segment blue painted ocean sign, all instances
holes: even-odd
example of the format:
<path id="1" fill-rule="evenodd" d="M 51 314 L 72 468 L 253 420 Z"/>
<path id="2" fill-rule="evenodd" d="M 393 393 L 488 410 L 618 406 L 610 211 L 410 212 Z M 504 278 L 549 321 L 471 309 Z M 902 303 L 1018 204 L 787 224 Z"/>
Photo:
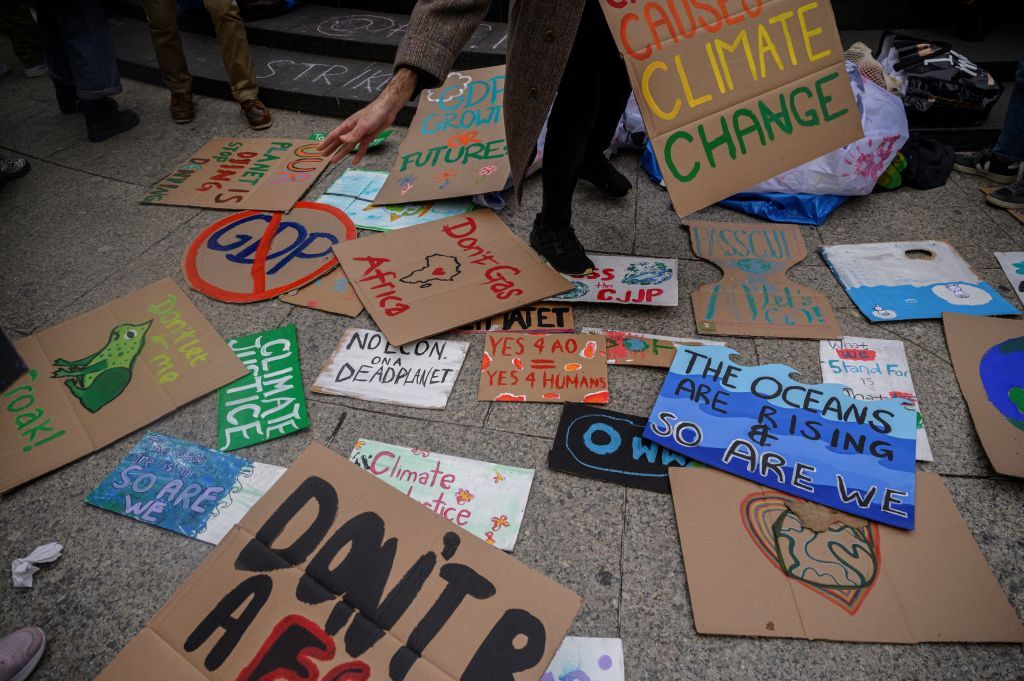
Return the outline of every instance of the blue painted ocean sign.
<path id="1" fill-rule="evenodd" d="M 285 471 L 282 467 L 264 464 L 214 450 L 186 441 L 148 431 L 139 442 L 109 475 L 85 498 L 88 504 L 216 545 Z"/>
<path id="2" fill-rule="evenodd" d="M 795 371 L 784 364 L 749 366 L 733 363 L 734 349 L 716 346 L 680 346 L 643 434 L 649 440 L 700 462 L 768 487 L 851 514 L 904 529 L 913 529 L 916 437 L 916 415 L 896 399 L 862 401 L 848 397 L 840 384 L 802 384 L 789 377 Z"/>

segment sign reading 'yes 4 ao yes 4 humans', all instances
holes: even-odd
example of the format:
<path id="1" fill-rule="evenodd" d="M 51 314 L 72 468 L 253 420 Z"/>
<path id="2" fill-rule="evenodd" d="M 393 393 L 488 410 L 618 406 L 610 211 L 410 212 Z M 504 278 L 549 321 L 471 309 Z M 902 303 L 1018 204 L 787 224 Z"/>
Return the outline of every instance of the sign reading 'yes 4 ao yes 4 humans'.
<path id="1" fill-rule="evenodd" d="M 789 377 L 793 370 L 786 365 L 744 366 L 731 362 L 735 351 L 727 347 L 695 347 L 680 346 L 646 427 L 644 437 L 693 459 L 772 488 L 854 515 L 905 529 L 914 528 L 916 414 L 904 408 L 900 400 L 861 401 L 849 398 L 839 384 L 800 384 Z"/>

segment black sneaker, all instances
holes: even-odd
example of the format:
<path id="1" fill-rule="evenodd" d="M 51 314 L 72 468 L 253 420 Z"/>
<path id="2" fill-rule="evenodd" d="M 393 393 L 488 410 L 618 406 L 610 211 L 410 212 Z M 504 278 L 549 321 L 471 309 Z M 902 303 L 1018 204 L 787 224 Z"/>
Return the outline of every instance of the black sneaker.
<path id="1" fill-rule="evenodd" d="M 85 114 L 88 137 L 91 142 L 100 142 L 134 127 L 139 123 L 139 116 L 130 110 L 119 110 L 116 102 L 111 97 L 106 97 L 96 100 L 82 100 L 81 107 Z"/>
<path id="2" fill-rule="evenodd" d="M 21 177 L 28 173 L 31 167 L 28 161 L 23 158 L 8 156 L 0 153 L 0 185 L 7 182 Z"/>
<path id="3" fill-rule="evenodd" d="M 986 200 L 993 205 L 1012 210 L 1024 209 L 1024 177 L 1011 184 L 1008 186 L 1000 188 L 986 196 Z"/>
<path id="4" fill-rule="evenodd" d="M 587 164 L 581 169 L 579 178 L 593 185 L 601 194 L 607 197 L 616 199 L 625 197 L 633 187 L 630 181 L 614 167 L 612 163 L 602 156 L 598 160 Z"/>
<path id="5" fill-rule="evenodd" d="M 956 154 L 953 168 L 960 172 L 981 176 L 1001 184 L 1009 184 L 1015 180 L 1022 165 L 1020 161 L 1006 161 L 1001 159 L 993 153 L 990 148 L 979 152 Z"/>
<path id="6" fill-rule="evenodd" d="M 533 229 L 530 234 L 529 240 L 531 247 L 546 259 L 550 265 L 560 272 L 572 276 L 581 276 L 589 273 L 594 269 L 594 264 L 586 254 L 571 226 L 560 229 L 551 229 L 543 228 L 539 214 L 535 220 Z"/>

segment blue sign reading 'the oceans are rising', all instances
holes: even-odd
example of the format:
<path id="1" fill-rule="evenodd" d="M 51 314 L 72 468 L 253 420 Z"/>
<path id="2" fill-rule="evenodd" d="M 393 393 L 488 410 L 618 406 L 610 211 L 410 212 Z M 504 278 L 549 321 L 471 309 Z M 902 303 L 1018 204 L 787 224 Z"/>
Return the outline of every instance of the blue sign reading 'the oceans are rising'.
<path id="1" fill-rule="evenodd" d="M 744 366 L 730 361 L 735 351 L 727 347 L 694 347 L 680 346 L 646 427 L 644 437 L 695 460 L 783 492 L 874 521 L 907 529 L 914 528 L 914 505 L 916 414 L 902 407 L 899 400 L 862 401 L 849 398 L 837 384 L 804 385 L 789 377 L 793 370 L 786 365 Z"/>

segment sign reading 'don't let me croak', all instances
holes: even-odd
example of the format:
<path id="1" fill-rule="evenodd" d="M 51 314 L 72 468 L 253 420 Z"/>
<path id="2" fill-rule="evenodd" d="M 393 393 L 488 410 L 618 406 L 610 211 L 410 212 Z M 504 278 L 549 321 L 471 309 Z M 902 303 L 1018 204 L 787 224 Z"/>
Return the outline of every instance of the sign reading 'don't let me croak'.
<path id="1" fill-rule="evenodd" d="M 722 0 L 702 2 L 695 0 L 602 0 L 601 5 L 622 55 L 672 201 L 678 214 L 685 215 L 864 136 L 845 67 L 842 48 L 829 0 Z"/>

